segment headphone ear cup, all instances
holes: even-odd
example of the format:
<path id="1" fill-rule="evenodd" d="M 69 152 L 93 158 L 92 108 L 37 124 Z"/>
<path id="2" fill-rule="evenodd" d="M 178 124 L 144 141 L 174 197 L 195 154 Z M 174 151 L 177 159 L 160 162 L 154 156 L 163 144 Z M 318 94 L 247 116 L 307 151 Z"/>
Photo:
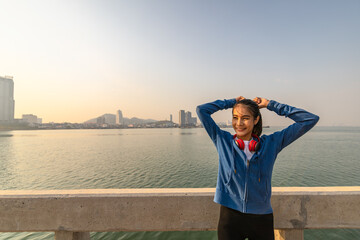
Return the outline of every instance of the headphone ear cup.
<path id="1" fill-rule="evenodd" d="M 236 142 L 237 142 L 240 149 L 243 150 L 244 150 L 245 145 L 242 139 L 237 139 Z"/>
<path id="2" fill-rule="evenodd" d="M 257 143 L 255 140 L 251 140 L 249 143 L 249 150 L 251 151 L 255 151 Z"/>
<path id="3" fill-rule="evenodd" d="M 258 151 L 259 150 L 261 145 L 260 142 L 257 142 L 255 146 L 255 151 Z"/>

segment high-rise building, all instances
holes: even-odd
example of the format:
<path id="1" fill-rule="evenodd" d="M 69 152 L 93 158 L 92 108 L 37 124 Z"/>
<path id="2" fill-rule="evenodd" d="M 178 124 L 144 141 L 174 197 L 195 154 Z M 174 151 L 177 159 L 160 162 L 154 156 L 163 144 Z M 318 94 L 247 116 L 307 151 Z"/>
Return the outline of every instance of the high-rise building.
<path id="1" fill-rule="evenodd" d="M 196 117 L 192 117 L 192 113 L 189 111 L 187 111 L 185 115 L 185 122 L 187 126 L 195 126 L 197 123 L 197 119 Z"/>
<path id="2" fill-rule="evenodd" d="M 190 111 L 187 111 L 185 114 L 185 123 L 186 125 L 190 125 L 191 123 L 191 121 L 192 115 Z"/>
<path id="3" fill-rule="evenodd" d="M 120 110 L 118 110 L 116 116 L 116 124 L 123 125 L 124 124 L 122 111 Z"/>
<path id="4" fill-rule="evenodd" d="M 1 77 L 0 75 L 0 121 L 11 122 L 14 120 L 14 109 L 15 105 L 14 96 L 14 86 L 13 77 L 8 77 L 10 76 Z"/>
<path id="5" fill-rule="evenodd" d="M 172 116 L 172 114 L 170 114 L 170 122 L 172 122 L 173 121 Z"/>
<path id="6" fill-rule="evenodd" d="M 184 110 L 180 110 L 179 115 L 179 126 L 182 127 L 192 127 L 196 126 L 197 122 L 197 118 L 196 117 L 192 117 L 192 113 L 189 111 L 185 112 Z"/>
<path id="7" fill-rule="evenodd" d="M 185 112 L 184 110 L 180 110 L 179 113 L 179 125 L 180 127 L 184 127 L 186 125 L 185 120 Z"/>

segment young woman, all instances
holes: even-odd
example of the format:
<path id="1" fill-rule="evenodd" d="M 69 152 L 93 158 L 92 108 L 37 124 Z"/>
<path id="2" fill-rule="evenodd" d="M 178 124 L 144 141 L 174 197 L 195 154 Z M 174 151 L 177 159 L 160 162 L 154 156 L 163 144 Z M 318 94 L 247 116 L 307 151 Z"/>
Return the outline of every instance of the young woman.
<path id="1" fill-rule="evenodd" d="M 240 96 L 235 99 L 219 100 L 198 106 L 197 111 L 199 118 L 211 139 L 215 145 L 219 156 L 219 166 L 216 190 L 214 201 L 221 204 L 218 228 L 218 240 L 242 240 L 246 238 L 250 240 L 274 240 L 273 211 L 270 203 L 271 191 L 271 180 L 274 162 L 278 153 L 285 147 L 311 129 L 318 122 L 319 117 L 304 110 L 263 98 L 258 97 L 252 100 Z M 260 108 L 265 108 L 279 115 L 291 118 L 295 123 L 280 131 L 267 135 L 262 135 L 262 120 L 260 112 Z M 219 128 L 211 117 L 214 112 L 232 107 L 232 124 L 235 131 L 234 135 Z"/>

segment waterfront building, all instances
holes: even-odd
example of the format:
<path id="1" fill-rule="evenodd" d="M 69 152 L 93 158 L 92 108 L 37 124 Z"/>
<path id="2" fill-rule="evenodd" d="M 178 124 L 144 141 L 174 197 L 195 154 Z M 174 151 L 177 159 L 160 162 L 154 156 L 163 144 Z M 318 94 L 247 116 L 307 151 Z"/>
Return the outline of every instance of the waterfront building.
<path id="1" fill-rule="evenodd" d="M 197 125 L 197 118 L 196 117 L 192 117 L 191 120 L 191 124 L 193 125 Z"/>
<path id="2" fill-rule="evenodd" d="M 40 124 L 42 123 L 42 119 L 37 117 L 36 115 L 30 114 L 23 114 L 22 117 L 22 121 L 28 123 L 30 125 Z"/>
<path id="3" fill-rule="evenodd" d="M 114 125 L 116 124 L 116 116 L 113 114 L 105 114 L 101 117 L 104 117 L 104 122 L 105 124 Z"/>
<path id="4" fill-rule="evenodd" d="M 184 110 L 180 110 L 179 113 L 179 127 L 185 127 L 186 124 L 185 119 L 185 112 Z"/>
<path id="5" fill-rule="evenodd" d="M 197 118 L 196 117 L 192 117 L 192 113 L 189 111 L 185 112 L 184 110 L 180 110 L 179 115 L 179 127 L 192 127 L 196 126 L 197 122 Z"/>
<path id="6" fill-rule="evenodd" d="M 170 122 L 173 122 L 172 115 L 171 113 L 170 116 Z"/>
<path id="7" fill-rule="evenodd" d="M 123 125 L 124 123 L 123 115 L 121 110 L 118 110 L 116 116 L 116 124 Z"/>
<path id="8" fill-rule="evenodd" d="M 103 116 L 101 116 L 96 119 L 96 123 L 100 125 L 105 124 L 105 117 Z"/>
<path id="9" fill-rule="evenodd" d="M 14 86 L 13 77 L 8 76 L 2 77 L 0 75 L 0 121 L 7 122 L 13 122 L 14 120 L 14 109 L 15 105 L 14 96 Z"/>
<path id="10" fill-rule="evenodd" d="M 185 123 L 186 125 L 190 125 L 191 123 L 191 121 L 192 115 L 190 111 L 187 111 L 185 114 Z"/>
<path id="11" fill-rule="evenodd" d="M 96 124 L 101 125 L 105 124 L 110 125 L 115 125 L 116 123 L 116 116 L 113 114 L 105 114 L 101 116 L 100 116 L 95 119 L 96 120 Z"/>
<path id="12" fill-rule="evenodd" d="M 185 121 L 187 126 L 195 126 L 197 123 L 197 119 L 196 117 L 192 117 L 192 113 L 189 111 L 186 112 L 186 117 Z"/>

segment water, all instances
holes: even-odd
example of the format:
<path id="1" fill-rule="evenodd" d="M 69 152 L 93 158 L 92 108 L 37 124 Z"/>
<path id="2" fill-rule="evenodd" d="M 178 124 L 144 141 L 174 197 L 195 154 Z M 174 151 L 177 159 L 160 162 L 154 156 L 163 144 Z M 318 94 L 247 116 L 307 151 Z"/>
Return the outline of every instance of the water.
<path id="1" fill-rule="evenodd" d="M 215 187 L 217 174 L 217 154 L 215 148 L 204 129 L 116 129 L 112 130 L 49 130 L 0 132 L 0 189 L 83 189 L 106 188 L 188 188 Z M 358 186 L 360 182 L 360 165 L 359 161 L 360 149 L 360 128 L 350 127 L 346 128 L 324 127 L 317 127 L 283 150 L 279 155 L 275 164 L 272 182 L 273 186 Z M 138 233 L 91 233 L 92 239 L 211 239 L 216 239 L 216 232 L 142 232 Z M 360 231 L 348 229 L 334 230 L 305 230 L 305 239 L 360 239 Z M 0 239 L 53 239 L 54 233 L 0 233 Z M 279 128 L 263 129 L 266 135 Z"/>

